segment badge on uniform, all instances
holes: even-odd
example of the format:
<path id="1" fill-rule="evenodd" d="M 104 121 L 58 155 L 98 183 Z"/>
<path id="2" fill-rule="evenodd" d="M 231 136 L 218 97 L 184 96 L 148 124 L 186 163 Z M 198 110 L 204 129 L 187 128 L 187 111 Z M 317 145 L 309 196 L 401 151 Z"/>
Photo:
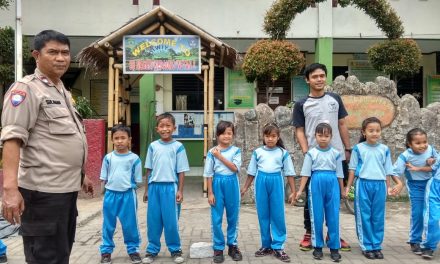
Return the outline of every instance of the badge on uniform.
<path id="1" fill-rule="evenodd" d="M 15 107 L 19 105 L 25 100 L 26 96 L 26 92 L 18 90 L 15 90 L 11 92 L 11 104 Z"/>

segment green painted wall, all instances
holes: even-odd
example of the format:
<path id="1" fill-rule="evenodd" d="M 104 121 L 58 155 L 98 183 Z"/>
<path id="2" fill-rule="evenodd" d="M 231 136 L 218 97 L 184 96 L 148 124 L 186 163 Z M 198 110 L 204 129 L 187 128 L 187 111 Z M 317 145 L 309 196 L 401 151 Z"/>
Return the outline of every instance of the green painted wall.
<path id="1" fill-rule="evenodd" d="M 140 122 L 139 121 L 140 128 L 140 156 L 142 161 L 146 160 L 145 159 L 147 147 L 152 141 L 154 136 L 155 126 L 155 82 L 154 75 L 148 74 L 150 75 L 145 75 L 140 79 L 139 88 L 140 92 L 139 99 L 140 114 L 139 112 Z"/>
<path id="2" fill-rule="evenodd" d="M 202 167 L 204 166 L 203 161 L 203 140 L 180 140 L 180 142 L 184 145 L 187 155 L 190 167 Z"/>
<path id="3" fill-rule="evenodd" d="M 315 61 L 322 64 L 326 65 L 327 69 L 327 83 L 331 85 L 333 78 L 333 39 L 331 38 L 317 38 L 316 41 L 315 47 L 316 47 Z"/>

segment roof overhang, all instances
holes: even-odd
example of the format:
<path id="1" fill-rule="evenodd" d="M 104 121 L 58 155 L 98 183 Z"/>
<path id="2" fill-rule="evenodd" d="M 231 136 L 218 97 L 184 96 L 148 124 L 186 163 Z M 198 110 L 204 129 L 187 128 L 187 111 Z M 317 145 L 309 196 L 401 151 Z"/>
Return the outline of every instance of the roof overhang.
<path id="1" fill-rule="evenodd" d="M 208 61 L 211 51 L 214 51 L 215 64 L 221 67 L 233 68 L 236 63 L 238 52 L 233 48 L 219 39 L 213 36 L 201 28 L 161 6 L 158 6 L 148 12 L 133 19 L 108 35 L 94 42 L 87 47 L 81 50 L 77 57 L 78 61 L 88 69 L 95 72 L 103 70 L 108 68 L 108 58 L 113 55 L 117 61 L 122 62 L 122 57 L 123 39 L 124 35 L 160 35 L 159 26 L 164 26 L 167 35 L 197 35 L 201 37 L 202 61 Z"/>

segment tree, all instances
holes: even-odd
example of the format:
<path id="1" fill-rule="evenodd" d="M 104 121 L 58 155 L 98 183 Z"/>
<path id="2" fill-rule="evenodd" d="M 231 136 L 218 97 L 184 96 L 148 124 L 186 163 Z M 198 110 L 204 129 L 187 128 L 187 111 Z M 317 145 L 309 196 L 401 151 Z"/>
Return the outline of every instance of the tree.
<path id="1" fill-rule="evenodd" d="M 10 5 L 12 1 L 13 0 L 0 0 L 0 9 L 8 9 L 8 8 Z"/>
<path id="2" fill-rule="evenodd" d="M 270 85 L 281 77 L 295 75 L 297 75 L 304 66 L 305 62 L 305 59 L 303 55 L 295 44 L 291 42 L 283 40 L 273 40 L 261 40 L 252 45 L 247 52 L 242 67 L 243 72 L 245 75 L 248 82 L 254 82 L 255 80 L 266 83 L 266 100 L 268 101 L 271 95 L 272 91 L 269 90 Z"/>
<path id="3" fill-rule="evenodd" d="M 3 104 L 3 96 L 7 88 L 14 82 L 15 76 L 15 33 L 14 29 L 10 27 L 6 27 L 2 28 L 0 26 L 0 103 Z M 30 49 L 26 39 L 23 39 L 23 61 L 24 63 L 30 60 L 31 56 L 29 51 Z"/>

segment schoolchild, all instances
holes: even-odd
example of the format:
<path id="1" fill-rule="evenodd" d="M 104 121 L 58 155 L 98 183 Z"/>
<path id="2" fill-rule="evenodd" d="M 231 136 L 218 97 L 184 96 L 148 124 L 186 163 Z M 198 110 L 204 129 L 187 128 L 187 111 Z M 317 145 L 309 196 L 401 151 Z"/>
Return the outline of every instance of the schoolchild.
<path id="1" fill-rule="evenodd" d="M 319 260 L 323 258 L 323 254 L 322 249 L 324 245 L 323 229 L 324 219 L 328 228 L 329 239 L 326 244 L 330 249 L 330 257 L 335 262 L 339 262 L 341 258 L 339 251 L 341 247 L 339 229 L 339 213 L 341 193 L 343 190 L 343 179 L 344 177 L 342 165 L 342 157 L 341 153 L 330 145 L 332 134 L 332 127 L 327 123 L 321 123 L 316 126 L 315 135 L 317 146 L 310 149 L 305 156 L 301 173 L 301 183 L 295 199 L 299 199 L 310 177 L 311 178 L 308 189 L 308 195 L 312 228 L 312 244 L 314 248 L 313 257 Z"/>
<path id="2" fill-rule="evenodd" d="M 422 250 L 419 244 L 422 242 L 423 226 L 423 209 L 426 207 L 424 202 L 425 198 L 426 188 L 428 181 L 432 176 L 432 170 L 430 161 L 437 158 L 437 152 L 432 146 L 428 144 L 428 140 L 426 132 L 419 128 L 414 128 L 409 131 L 406 136 L 406 150 L 400 154 L 394 165 L 395 174 L 402 176 L 404 175 L 406 179 L 406 184 L 411 204 L 411 212 L 409 238 L 408 242 L 412 252 L 418 255 L 422 255 Z"/>
<path id="3" fill-rule="evenodd" d="M 168 113 L 163 113 L 157 117 L 157 121 L 156 130 L 161 138 L 149 144 L 145 164 L 147 181 L 145 185 L 144 202 L 148 202 L 147 223 L 147 230 L 148 244 L 146 250 L 146 254 L 143 263 L 152 263 L 160 251 L 161 244 L 160 240 L 163 230 L 165 234 L 165 241 L 168 248 L 175 263 L 181 263 L 185 261 L 182 255 L 181 245 L 178 222 L 178 204 L 182 203 L 183 199 L 184 175 L 189 169 L 188 159 L 183 144 L 173 139 L 172 135 L 176 128 L 174 115 Z"/>
<path id="4" fill-rule="evenodd" d="M 360 142 L 353 149 L 351 156 L 349 167 L 349 177 L 346 188 L 345 197 L 347 196 L 353 183 L 355 176 L 357 178 L 355 186 L 355 213 L 356 229 L 359 242 L 363 255 L 369 259 L 383 259 L 382 244 L 384 236 L 385 216 L 385 210 L 387 193 L 390 195 L 397 195 L 402 190 L 402 183 L 398 177 L 393 176 L 394 174 L 390 151 L 386 145 L 379 143 L 382 130 L 381 123 L 379 119 L 375 117 L 369 117 L 363 121 L 362 125 Z M 394 188 L 390 187 L 390 175 L 397 184 Z"/>
<path id="5" fill-rule="evenodd" d="M 290 257 L 284 252 L 284 244 L 287 236 L 285 219 L 284 202 L 284 176 L 286 176 L 290 187 L 291 193 L 288 200 L 293 205 L 296 194 L 294 180 L 295 171 L 292 160 L 289 154 L 285 149 L 282 141 L 280 137 L 280 129 L 274 124 L 268 124 L 263 129 L 263 143 L 264 145 L 254 150 L 247 170 L 248 176 L 244 186 L 241 191 L 241 195 L 244 195 L 256 177 L 255 184 L 255 197 L 257 213 L 260 227 L 261 242 L 262 244 L 261 248 L 255 252 L 255 257 L 261 257 L 272 254 L 278 259 L 284 262 L 290 262 Z"/>
<path id="6" fill-rule="evenodd" d="M 422 252 L 421 257 L 428 259 L 432 259 L 435 251 L 440 241 L 440 160 L 437 156 L 436 161 L 432 168 L 434 172 L 432 178 L 428 182 L 426 188 L 425 198 L 424 217 L 424 221 L 425 239 L 421 242 Z"/>
<path id="7" fill-rule="evenodd" d="M 238 175 L 241 164 L 241 150 L 232 144 L 234 136 L 234 125 L 228 121 L 220 121 L 216 128 L 217 145 L 209 150 L 206 159 L 203 176 L 207 178 L 208 186 L 208 201 L 211 206 L 211 222 L 212 230 L 214 255 L 213 260 L 214 263 L 222 263 L 224 260 L 223 251 L 225 247 L 225 240 L 222 228 L 223 211 L 226 211 L 227 226 L 227 235 L 228 255 L 235 261 L 242 261 L 242 255 L 237 245 L 238 226 L 240 203 L 240 191 Z"/>
<path id="8" fill-rule="evenodd" d="M 141 263 L 141 258 L 139 252 L 139 247 L 141 240 L 137 218 L 137 198 L 136 194 L 137 184 L 142 182 L 142 170 L 140 157 L 130 151 L 131 135 L 130 128 L 123 125 L 115 125 L 111 131 L 111 135 L 115 150 L 105 156 L 103 160 L 101 171 L 100 178 L 105 184 L 105 192 L 103 200 L 103 214 L 102 243 L 100 247 L 101 257 L 101 264 L 107 264 L 111 263 L 111 255 L 114 249 L 115 245 L 113 238 L 116 226 L 117 218 L 120 221 L 127 252 L 131 260 L 131 263 Z"/>

